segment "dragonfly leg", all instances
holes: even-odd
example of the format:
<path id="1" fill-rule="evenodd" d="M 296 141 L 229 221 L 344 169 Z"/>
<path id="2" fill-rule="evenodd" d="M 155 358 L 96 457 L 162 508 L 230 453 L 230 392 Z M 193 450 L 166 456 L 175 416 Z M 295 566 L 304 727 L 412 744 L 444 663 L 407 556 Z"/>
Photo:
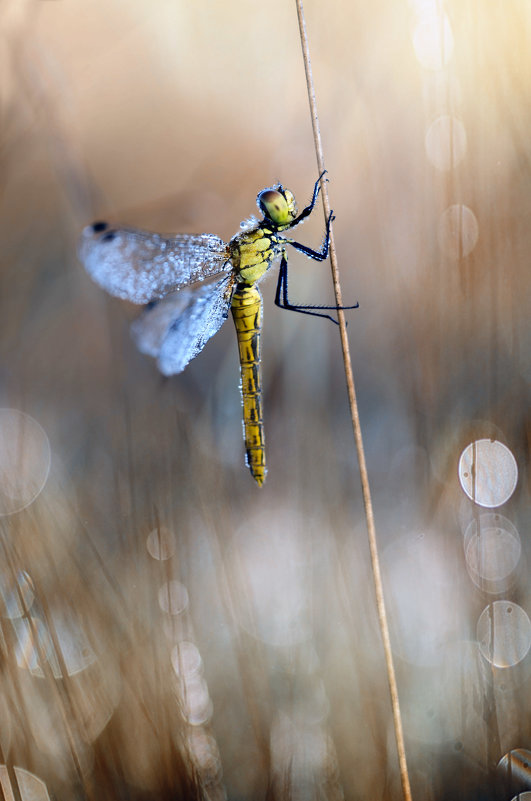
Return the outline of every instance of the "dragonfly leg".
<path id="1" fill-rule="evenodd" d="M 330 320 L 337 325 L 339 323 L 330 315 L 321 313 L 321 311 L 332 311 L 347 310 L 357 308 L 359 304 L 351 306 L 304 305 L 292 304 L 288 298 L 288 266 L 285 254 L 283 253 L 280 265 L 275 297 L 275 303 L 279 308 L 313 316 L 321 317 Z"/>
<path id="2" fill-rule="evenodd" d="M 319 177 L 315 183 L 312 198 L 309 205 L 305 207 L 299 215 L 293 221 L 289 227 L 293 227 L 295 226 L 311 214 L 315 206 L 317 199 L 321 186 L 320 184 L 321 180 L 327 171 L 325 169 Z"/>
<path id="3" fill-rule="evenodd" d="M 227 302 L 231 299 L 233 292 L 235 286 L 237 282 L 236 277 L 232 273 L 228 282 L 224 293 L 224 297 Z"/>
<path id="4" fill-rule="evenodd" d="M 328 255 L 330 232 L 330 228 L 331 222 L 336 218 L 331 210 L 327 221 L 326 232 L 321 250 L 319 251 L 314 250 L 302 244 L 290 239 L 285 238 L 287 242 L 300 252 L 317 261 L 322 261 L 326 259 Z"/>

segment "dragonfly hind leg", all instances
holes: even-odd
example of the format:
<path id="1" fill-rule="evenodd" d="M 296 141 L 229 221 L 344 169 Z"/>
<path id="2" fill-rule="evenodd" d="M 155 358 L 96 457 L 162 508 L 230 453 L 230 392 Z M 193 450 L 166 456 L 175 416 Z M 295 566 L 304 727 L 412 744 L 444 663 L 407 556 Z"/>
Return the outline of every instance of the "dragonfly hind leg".
<path id="1" fill-rule="evenodd" d="M 304 314 L 325 318 L 330 320 L 337 325 L 340 324 L 331 315 L 322 313 L 322 311 L 343 311 L 358 308 L 359 304 L 349 306 L 325 305 L 308 305 L 292 304 L 288 298 L 288 282 L 287 259 L 283 253 L 279 270 L 279 275 L 274 302 L 279 308 Z"/>

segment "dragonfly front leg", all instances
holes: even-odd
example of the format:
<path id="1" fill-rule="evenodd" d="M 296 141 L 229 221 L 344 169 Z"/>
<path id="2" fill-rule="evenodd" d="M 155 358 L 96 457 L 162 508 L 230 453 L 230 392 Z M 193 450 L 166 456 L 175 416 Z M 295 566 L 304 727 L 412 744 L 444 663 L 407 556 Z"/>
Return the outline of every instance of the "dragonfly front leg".
<path id="1" fill-rule="evenodd" d="M 311 214 L 315 206 L 319 192 L 321 188 L 321 180 L 327 171 L 324 170 L 319 177 L 315 183 L 312 198 L 309 205 L 305 207 L 301 213 L 296 217 L 290 225 L 290 228 L 295 226 L 302 221 Z"/>

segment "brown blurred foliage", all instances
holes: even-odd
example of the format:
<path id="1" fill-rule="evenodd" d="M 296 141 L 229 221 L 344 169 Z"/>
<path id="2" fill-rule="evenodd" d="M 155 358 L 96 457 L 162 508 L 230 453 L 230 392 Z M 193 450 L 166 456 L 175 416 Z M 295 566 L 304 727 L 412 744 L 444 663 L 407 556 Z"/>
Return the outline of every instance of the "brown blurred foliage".
<path id="1" fill-rule="evenodd" d="M 100 217 L 159 231 L 211 232 L 228 239 L 255 209 L 257 191 L 279 180 L 304 204 L 317 178 L 295 9 L 287 2 L 148 0 L 5 0 L 0 9 L 0 406 L 24 411 L 40 423 L 49 439 L 52 457 L 48 482 L 31 506 L 1 519 L 4 597 L 28 573 L 33 601 L 21 617 L 2 617 L 0 763 L 23 799 L 22 768 L 41 778 L 57 798 L 399 799 L 400 795 L 385 674 L 375 614 L 360 490 L 336 328 L 330 323 L 283 312 L 273 306 L 274 276 L 265 281 L 264 380 L 269 477 L 258 491 L 244 466 L 235 336 L 228 323 L 181 376 L 163 380 L 152 361 L 136 352 L 127 328 L 139 310 L 103 295 L 76 260 L 76 240 L 83 225 Z M 489 599 L 466 576 L 462 531 L 479 513 L 459 488 L 456 465 L 463 447 L 478 437 L 498 438 L 514 453 L 520 474 L 516 493 L 502 511 L 519 530 L 523 549 L 520 571 L 505 596 L 530 612 L 524 537 L 529 520 L 529 262 L 531 197 L 529 5 L 521 0 L 508 4 L 450 0 L 445 5 L 455 41 L 451 60 L 438 72 L 422 69 L 411 40 L 421 3 L 306 1 L 306 13 L 345 302 L 361 302 L 349 316 L 349 331 L 380 544 L 384 549 L 425 535 L 438 546 L 425 557 L 426 580 L 402 588 L 447 651 L 443 662 L 415 663 L 407 640 L 395 643 L 414 798 L 495 797 L 494 765 L 510 748 L 529 747 L 531 690 L 525 668 L 501 686 L 475 654 L 475 622 Z M 425 132 L 440 115 L 452 115 L 465 125 L 467 153 L 451 170 L 438 171 L 426 157 Z M 439 215 L 453 203 L 470 207 L 478 225 L 478 242 L 468 255 L 441 248 Z M 290 294 L 300 302 L 331 303 L 328 268 L 290 255 Z M 182 641 L 193 643 L 201 657 L 201 669 L 186 679 L 171 654 Z M 171 558 L 157 561 L 146 548 L 147 536 L 165 530 L 174 541 Z M 188 601 L 182 613 L 169 615 L 159 603 L 170 582 Z M 318 247 L 325 226 L 319 209 L 296 236 Z M 444 575 L 440 597 L 423 596 L 434 564 Z M 399 599 L 390 591 L 390 617 L 402 615 Z M 430 640 L 411 614 L 409 634 Z M 453 616 L 441 622 L 439 600 Z"/>

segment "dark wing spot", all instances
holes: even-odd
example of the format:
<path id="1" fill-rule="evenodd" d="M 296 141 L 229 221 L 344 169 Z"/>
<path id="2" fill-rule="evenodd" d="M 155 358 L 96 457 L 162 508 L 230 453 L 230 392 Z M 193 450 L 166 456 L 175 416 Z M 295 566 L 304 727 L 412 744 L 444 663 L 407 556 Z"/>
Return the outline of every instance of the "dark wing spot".
<path id="1" fill-rule="evenodd" d="M 103 242 L 110 242 L 114 239 L 116 235 L 116 231 L 110 231 L 104 235 L 101 239 L 100 241 Z"/>
<path id="2" fill-rule="evenodd" d="M 108 223 L 103 221 L 97 221 L 92 224 L 92 228 L 94 233 L 99 233 L 106 230 L 108 227 Z"/>

